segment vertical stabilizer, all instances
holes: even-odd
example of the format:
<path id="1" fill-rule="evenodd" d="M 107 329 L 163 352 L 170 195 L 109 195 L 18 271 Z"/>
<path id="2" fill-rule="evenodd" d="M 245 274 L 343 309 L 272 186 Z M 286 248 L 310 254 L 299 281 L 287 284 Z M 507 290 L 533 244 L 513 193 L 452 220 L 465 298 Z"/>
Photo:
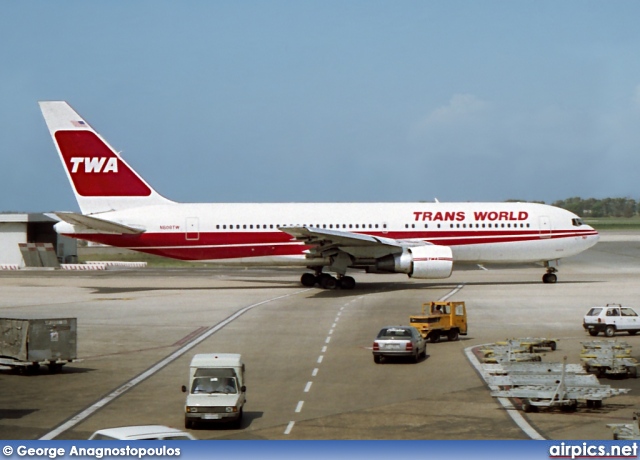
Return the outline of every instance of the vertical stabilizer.
<path id="1" fill-rule="evenodd" d="M 172 203 L 152 189 L 120 156 L 99 134 L 64 101 L 44 101 L 39 103 L 48 128 L 59 154 L 83 215 L 146 206 Z"/>

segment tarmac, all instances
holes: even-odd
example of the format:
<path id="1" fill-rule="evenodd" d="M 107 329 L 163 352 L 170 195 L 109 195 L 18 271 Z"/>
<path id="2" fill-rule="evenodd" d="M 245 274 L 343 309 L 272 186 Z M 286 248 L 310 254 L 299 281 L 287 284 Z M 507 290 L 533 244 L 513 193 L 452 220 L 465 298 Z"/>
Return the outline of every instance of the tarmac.
<path id="1" fill-rule="evenodd" d="M 557 284 L 542 284 L 543 267 L 470 267 L 458 270 L 447 280 L 414 280 L 402 275 L 375 275 L 353 272 L 358 284 L 354 291 L 328 291 L 300 286 L 298 269 L 234 269 L 212 268 L 110 270 L 86 272 L 41 271 L 0 271 L 0 317 L 77 317 L 79 362 L 67 364 L 58 374 L 21 375 L 0 367 L 0 439 L 86 439 L 97 429 L 127 425 L 159 424 L 183 428 L 185 397 L 180 388 L 187 383 L 188 364 L 193 354 L 205 352 L 241 352 L 246 363 L 247 399 L 244 422 L 240 430 L 216 425 L 191 431 L 199 439 L 337 440 L 342 439 L 497 439 L 506 440 L 531 439 L 531 433 L 513 420 L 512 413 L 517 412 L 541 439 L 611 440 L 608 423 L 629 423 L 640 402 L 640 379 L 601 379 L 602 383 L 631 390 L 628 394 L 605 400 L 602 408 L 588 408 L 582 403 L 574 413 L 549 410 L 528 414 L 501 406 L 468 358 L 468 350 L 487 343 L 518 337 L 557 337 L 558 350 L 544 353 L 543 361 L 579 363 L 580 342 L 593 339 L 582 329 L 582 317 L 590 307 L 615 302 L 640 310 L 637 279 L 640 272 L 640 232 L 603 232 L 601 240 L 594 248 L 561 262 Z M 416 364 L 403 361 L 374 364 L 370 347 L 379 328 L 391 324 L 408 324 L 409 315 L 420 312 L 422 303 L 451 295 L 449 299 L 466 301 L 470 333 L 455 342 L 428 343 L 427 358 Z M 640 357 L 640 335 L 617 334 L 616 338 L 634 346 L 633 357 Z"/>

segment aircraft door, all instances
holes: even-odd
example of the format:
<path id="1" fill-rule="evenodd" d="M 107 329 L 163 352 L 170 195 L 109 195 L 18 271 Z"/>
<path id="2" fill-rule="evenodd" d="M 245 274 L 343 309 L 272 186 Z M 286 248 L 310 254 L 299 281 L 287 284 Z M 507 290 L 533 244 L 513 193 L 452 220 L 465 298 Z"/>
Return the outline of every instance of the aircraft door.
<path id="1" fill-rule="evenodd" d="M 199 240 L 199 221 L 198 217 L 188 217 L 186 220 L 186 240 Z"/>
<path id="2" fill-rule="evenodd" d="M 539 227 L 540 237 L 543 238 L 550 238 L 551 236 L 551 227 L 550 218 L 547 216 L 540 216 L 539 219 Z"/>

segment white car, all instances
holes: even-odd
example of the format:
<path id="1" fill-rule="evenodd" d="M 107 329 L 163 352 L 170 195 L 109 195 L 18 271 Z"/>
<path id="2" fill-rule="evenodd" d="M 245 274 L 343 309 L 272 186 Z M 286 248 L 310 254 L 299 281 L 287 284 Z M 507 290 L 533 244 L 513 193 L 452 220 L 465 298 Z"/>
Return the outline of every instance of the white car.
<path id="1" fill-rule="evenodd" d="M 142 426 L 128 426 L 98 430 L 87 439 L 92 440 L 195 440 L 196 438 L 189 433 L 170 427 L 159 425 L 146 425 Z"/>
<path id="2" fill-rule="evenodd" d="M 601 332 L 608 337 L 612 337 L 617 332 L 625 331 L 634 336 L 640 329 L 640 317 L 634 309 L 627 307 L 623 307 L 619 304 L 607 304 L 606 306 L 592 307 L 583 318 L 583 327 L 592 336 L 596 336 Z"/>

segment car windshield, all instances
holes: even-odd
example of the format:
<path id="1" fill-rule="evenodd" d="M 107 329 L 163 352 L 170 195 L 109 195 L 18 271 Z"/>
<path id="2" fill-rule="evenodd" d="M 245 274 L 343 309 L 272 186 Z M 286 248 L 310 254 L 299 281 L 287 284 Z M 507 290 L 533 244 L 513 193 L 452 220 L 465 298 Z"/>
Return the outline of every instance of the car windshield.
<path id="1" fill-rule="evenodd" d="M 393 339 L 397 338 L 406 339 L 411 339 L 412 335 L 410 330 L 405 328 L 396 328 L 392 327 L 390 328 L 386 328 L 382 329 L 378 335 L 378 338 L 383 339 Z"/>
<path id="2" fill-rule="evenodd" d="M 204 376 L 205 377 L 196 377 L 193 381 L 191 392 L 193 394 L 212 394 L 216 393 L 231 394 L 237 394 L 237 387 L 235 378 L 230 377 L 224 378 Z"/>
<path id="3" fill-rule="evenodd" d="M 601 307 L 594 307 L 596 308 L 591 308 L 587 314 L 587 316 L 597 316 L 601 313 L 602 309 Z"/>

